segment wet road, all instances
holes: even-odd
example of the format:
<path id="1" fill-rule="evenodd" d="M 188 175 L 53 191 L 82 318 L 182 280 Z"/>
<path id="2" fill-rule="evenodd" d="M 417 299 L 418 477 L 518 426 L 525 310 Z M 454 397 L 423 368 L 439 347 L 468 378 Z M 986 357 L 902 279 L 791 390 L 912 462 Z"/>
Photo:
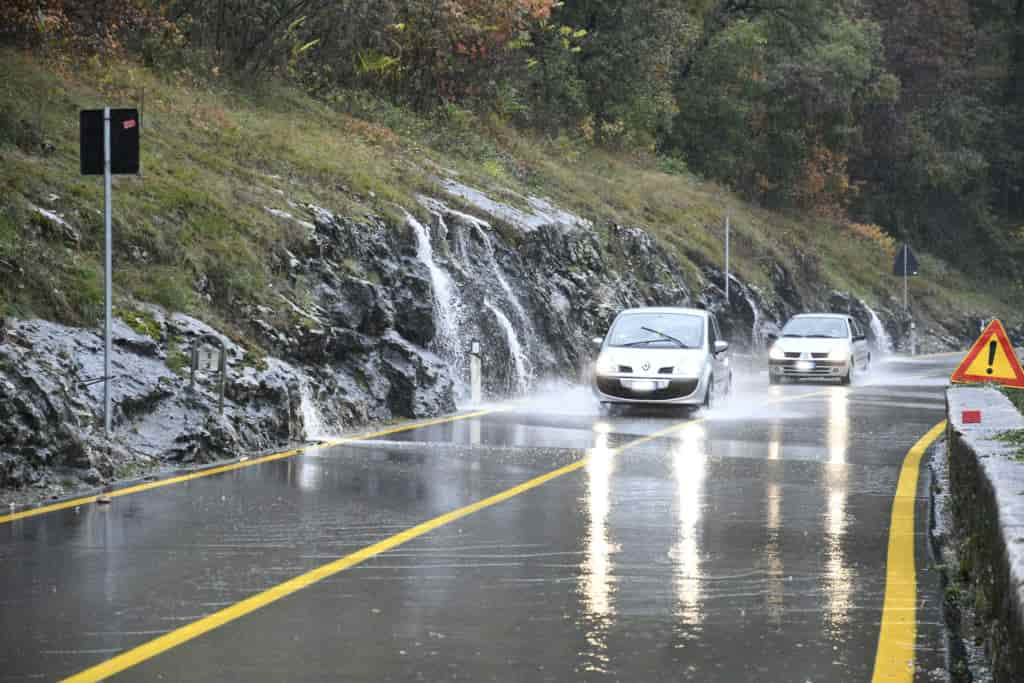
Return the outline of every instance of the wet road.
<path id="1" fill-rule="evenodd" d="M 882 615 L 892 500 L 906 451 L 944 416 L 943 387 L 956 358 L 901 360 L 876 369 L 860 386 L 789 385 L 768 388 L 766 376 L 744 384 L 730 402 L 689 420 L 659 413 L 631 413 L 602 419 L 584 390 L 557 391 L 487 415 L 328 448 L 114 499 L 110 506 L 87 505 L 0 524 L 0 680 L 59 679 L 130 651 L 137 653 L 119 680 L 183 680 L 866 681 L 872 677 Z M 929 681 L 944 664 L 938 581 L 924 542 L 928 516 L 924 467 L 916 507 L 917 607 L 916 681 Z M 395 546 L 277 600 L 266 590 L 385 539 Z M 561 468 L 560 476 L 420 533 L 408 529 Z M 227 610 L 217 627 L 172 647 L 132 650 L 171 632 L 175 639 L 218 610 Z M 232 606 L 246 599 L 261 601 L 254 612 L 234 615 Z"/>

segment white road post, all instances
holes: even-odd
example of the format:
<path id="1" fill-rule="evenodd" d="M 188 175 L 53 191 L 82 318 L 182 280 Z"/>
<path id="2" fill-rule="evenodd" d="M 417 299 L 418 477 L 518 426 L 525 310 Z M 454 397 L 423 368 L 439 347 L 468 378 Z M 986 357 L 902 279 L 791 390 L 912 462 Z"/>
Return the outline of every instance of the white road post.
<path id="1" fill-rule="evenodd" d="M 104 358 L 104 422 L 105 436 L 110 436 L 111 428 L 111 334 L 112 264 L 112 230 L 111 223 L 112 201 L 111 146 L 111 118 L 110 107 L 105 107 L 104 112 L 104 189 L 105 207 L 104 211 L 105 231 L 105 265 L 104 276 L 105 298 L 105 335 Z"/>
<path id="2" fill-rule="evenodd" d="M 482 401 L 482 362 L 480 354 L 481 350 L 480 343 L 474 339 L 471 344 L 470 357 L 471 391 L 471 402 L 475 405 L 479 405 Z"/>

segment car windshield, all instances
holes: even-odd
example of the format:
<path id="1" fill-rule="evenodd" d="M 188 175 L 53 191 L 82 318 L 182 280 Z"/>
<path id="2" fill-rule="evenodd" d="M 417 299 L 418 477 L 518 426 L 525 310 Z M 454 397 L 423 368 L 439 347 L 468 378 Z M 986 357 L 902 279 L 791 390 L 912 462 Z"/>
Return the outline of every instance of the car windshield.
<path id="1" fill-rule="evenodd" d="M 837 318 L 815 317 L 799 317 L 789 321 L 782 330 L 782 337 L 842 338 L 848 338 L 848 327 L 844 319 Z"/>
<path id="2" fill-rule="evenodd" d="M 609 345 L 613 347 L 682 348 L 701 348 L 703 340 L 704 318 L 698 315 L 667 313 L 635 313 L 624 315 L 618 318 L 609 335 Z"/>

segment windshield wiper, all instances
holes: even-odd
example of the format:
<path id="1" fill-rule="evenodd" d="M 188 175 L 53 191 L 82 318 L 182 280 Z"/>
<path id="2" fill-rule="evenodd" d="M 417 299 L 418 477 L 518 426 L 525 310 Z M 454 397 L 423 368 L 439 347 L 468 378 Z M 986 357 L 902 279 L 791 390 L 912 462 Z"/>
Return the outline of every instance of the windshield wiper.
<path id="1" fill-rule="evenodd" d="M 802 338 L 805 336 L 803 335 L 791 333 L 787 333 L 782 335 L 783 337 L 796 338 Z"/>
<path id="2" fill-rule="evenodd" d="M 806 335 L 807 338 L 822 338 L 831 339 L 838 338 L 840 337 L 835 337 L 831 335 L 821 334 L 813 334 L 809 335 Z"/>
<path id="3" fill-rule="evenodd" d="M 626 347 L 630 347 L 659 342 L 663 340 L 657 339 L 641 339 L 643 340 L 638 340 L 621 344 L 618 346 Z"/>
<path id="4" fill-rule="evenodd" d="M 677 344 L 681 348 L 685 349 L 692 348 L 687 345 L 677 338 L 655 329 L 647 327 L 641 327 L 642 330 L 650 332 L 664 338 Z"/>

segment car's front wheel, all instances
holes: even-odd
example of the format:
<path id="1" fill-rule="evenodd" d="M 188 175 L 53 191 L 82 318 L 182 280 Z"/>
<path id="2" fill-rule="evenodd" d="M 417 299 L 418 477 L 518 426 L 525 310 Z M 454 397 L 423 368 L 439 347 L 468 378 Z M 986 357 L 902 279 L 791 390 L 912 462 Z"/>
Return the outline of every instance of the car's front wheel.
<path id="1" fill-rule="evenodd" d="M 851 385 L 853 382 L 853 378 L 855 365 L 855 361 L 852 357 L 849 362 L 847 371 L 841 379 L 841 384 L 847 386 Z"/>

